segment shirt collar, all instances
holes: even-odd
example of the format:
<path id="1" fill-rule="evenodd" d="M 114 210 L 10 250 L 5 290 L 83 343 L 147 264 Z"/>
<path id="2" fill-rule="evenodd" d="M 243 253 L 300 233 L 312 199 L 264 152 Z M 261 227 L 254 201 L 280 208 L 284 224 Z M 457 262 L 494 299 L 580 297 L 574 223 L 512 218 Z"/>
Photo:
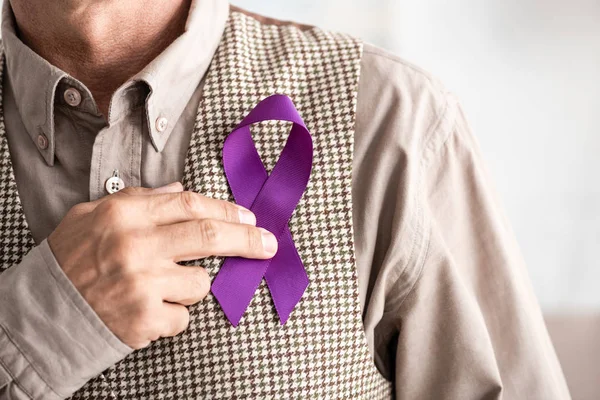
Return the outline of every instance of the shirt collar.
<path id="1" fill-rule="evenodd" d="M 208 68 L 222 36 L 229 12 L 229 3 L 225 0 L 193 0 L 190 9 L 184 33 L 173 42 L 156 58 L 131 79 L 146 82 L 151 90 L 146 102 L 146 114 L 148 126 L 153 145 L 158 152 L 162 150 L 175 125 Z M 157 128 L 158 122 L 162 118 L 166 118 L 167 123 L 166 128 L 162 132 Z"/>
<path id="2" fill-rule="evenodd" d="M 145 103 L 147 124 L 152 143 L 157 152 L 162 151 L 176 123 L 207 70 L 221 38 L 228 16 L 229 6 L 227 0 L 192 0 L 184 32 L 141 71 L 121 86 L 113 96 L 112 102 L 116 103 L 125 91 L 136 81 L 146 82 L 150 91 Z M 6 57 L 7 73 L 12 85 L 16 104 L 26 129 L 35 143 L 41 133 L 48 139 L 48 146 L 44 149 L 37 147 L 49 166 L 53 165 L 55 148 L 54 131 L 54 114 L 55 96 L 60 82 L 64 80 L 81 91 L 84 98 L 92 98 L 85 86 L 45 60 L 26 45 L 18 38 L 15 19 L 9 1 L 4 0 L 2 14 L 2 40 Z M 119 113 L 111 113 L 110 118 L 117 117 Z M 159 129 L 159 119 L 164 123 Z"/>
<path id="3" fill-rule="evenodd" d="M 21 41 L 17 36 L 16 24 L 9 1 L 4 1 L 2 13 L 2 39 L 6 61 L 7 74 L 12 86 L 17 107 L 24 125 L 35 144 L 40 133 L 48 138 L 48 146 L 43 149 L 39 147 L 40 152 L 49 165 L 53 165 L 55 143 L 54 138 L 54 126 L 53 121 L 54 105 L 54 94 L 59 81 L 66 76 L 64 72 L 48 63 Z"/>

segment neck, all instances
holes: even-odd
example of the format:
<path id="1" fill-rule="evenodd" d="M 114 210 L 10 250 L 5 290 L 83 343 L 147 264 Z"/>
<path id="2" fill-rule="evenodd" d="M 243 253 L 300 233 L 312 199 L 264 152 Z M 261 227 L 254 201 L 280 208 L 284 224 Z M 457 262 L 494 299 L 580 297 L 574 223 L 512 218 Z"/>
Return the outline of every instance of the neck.
<path id="1" fill-rule="evenodd" d="M 150 0 L 126 1 L 112 0 L 99 2 L 95 0 L 11 0 L 12 6 L 21 40 L 48 61 L 83 83 L 91 92 L 101 112 L 107 117 L 111 97 L 115 90 L 144 67 L 157 56 L 173 41 L 183 33 L 191 0 Z"/>

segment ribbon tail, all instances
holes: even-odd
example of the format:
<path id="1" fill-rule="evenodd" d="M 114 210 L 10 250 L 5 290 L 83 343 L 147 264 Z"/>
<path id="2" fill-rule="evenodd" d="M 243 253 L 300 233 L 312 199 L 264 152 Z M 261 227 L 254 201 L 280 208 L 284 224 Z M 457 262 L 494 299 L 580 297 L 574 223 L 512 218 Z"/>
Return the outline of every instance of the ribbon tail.
<path id="1" fill-rule="evenodd" d="M 269 265 L 271 260 L 264 260 L 246 259 L 238 257 L 229 257 L 225 261 L 212 283 L 211 290 L 232 325 L 237 326 L 250 303 Z"/>
<path id="2" fill-rule="evenodd" d="M 309 283 L 308 277 L 299 255 L 294 245 L 293 239 L 287 227 L 279 239 L 279 248 L 277 253 L 273 258 L 265 274 L 265 278 L 280 320 L 281 326 L 285 324 L 293 310 L 302 297 Z"/>

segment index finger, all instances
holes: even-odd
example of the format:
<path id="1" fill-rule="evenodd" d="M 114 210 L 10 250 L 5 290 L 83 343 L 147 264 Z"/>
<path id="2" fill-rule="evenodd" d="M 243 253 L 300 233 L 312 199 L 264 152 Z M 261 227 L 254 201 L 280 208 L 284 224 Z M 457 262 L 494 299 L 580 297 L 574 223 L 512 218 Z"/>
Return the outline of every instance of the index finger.
<path id="1" fill-rule="evenodd" d="M 145 203 L 146 210 L 152 221 L 157 225 L 167 225 L 194 220 L 203 219 L 213 219 L 233 223 L 237 223 L 255 225 L 256 221 L 255 215 L 250 211 L 243 207 L 233 203 L 204 196 L 195 192 L 187 191 L 175 193 L 167 193 L 150 196 L 144 196 L 136 201 Z"/>

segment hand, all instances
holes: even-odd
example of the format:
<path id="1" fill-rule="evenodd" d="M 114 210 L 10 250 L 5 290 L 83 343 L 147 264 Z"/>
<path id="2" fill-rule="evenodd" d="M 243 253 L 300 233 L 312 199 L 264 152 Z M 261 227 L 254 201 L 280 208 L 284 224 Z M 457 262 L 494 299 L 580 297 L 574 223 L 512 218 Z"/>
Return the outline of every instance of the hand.
<path id="1" fill-rule="evenodd" d="M 263 229 L 255 227 L 255 217 L 250 211 L 231 203 L 209 198 L 184 190 L 179 182 L 158 189 L 128 188 L 93 202 L 78 204 L 71 209 L 48 239 L 49 246 L 64 272 L 106 325 L 123 342 L 136 350 L 161 337 L 174 336 L 186 329 L 189 322 L 189 314 L 186 306 L 198 302 L 206 296 L 210 288 L 210 280 L 204 268 L 180 266 L 176 262 L 196 259 L 214 255 L 264 259 L 272 257 L 278 248 L 275 236 Z"/>

